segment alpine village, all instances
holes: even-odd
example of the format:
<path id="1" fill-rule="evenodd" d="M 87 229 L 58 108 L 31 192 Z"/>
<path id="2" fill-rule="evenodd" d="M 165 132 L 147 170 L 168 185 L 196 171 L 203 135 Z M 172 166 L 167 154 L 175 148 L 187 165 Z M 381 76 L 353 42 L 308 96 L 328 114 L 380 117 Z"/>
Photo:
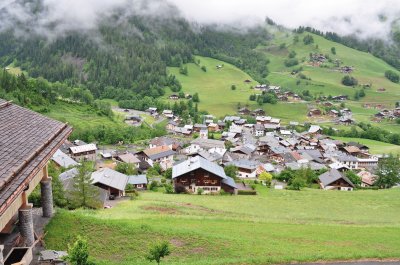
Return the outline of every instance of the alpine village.
<path id="1" fill-rule="evenodd" d="M 282 1 L 293 5 L 293 11 L 278 11 L 289 7 L 282 3 L 251 1 L 221 1 L 227 9 L 204 1 L 193 1 L 193 6 L 174 0 L 163 1 L 121 0 L 84 1 L 10 0 L 0 6 L 0 265 L 69 264 L 74 265 L 189 264 L 197 265 L 244 264 L 327 264 L 400 265 L 400 28 L 393 10 L 400 6 L 382 0 L 382 13 L 375 12 L 375 3 L 355 0 L 349 1 L 359 10 L 365 8 L 362 27 L 355 29 L 359 17 L 351 5 L 341 14 L 340 3 L 312 1 Z M 231 24 L 231 13 L 244 15 L 242 23 Z M 263 20 L 248 25 L 244 21 L 255 19 L 262 13 Z M 298 12 L 308 20 L 296 21 Z M 286 15 L 297 25 L 287 24 Z"/>

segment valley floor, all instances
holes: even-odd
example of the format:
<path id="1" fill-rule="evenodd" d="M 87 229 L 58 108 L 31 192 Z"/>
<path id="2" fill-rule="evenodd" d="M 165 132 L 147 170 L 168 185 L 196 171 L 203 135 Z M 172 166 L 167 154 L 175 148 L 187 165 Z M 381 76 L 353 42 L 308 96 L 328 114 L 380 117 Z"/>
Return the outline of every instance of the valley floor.
<path id="1" fill-rule="evenodd" d="M 151 264 L 144 258 L 150 245 L 157 240 L 168 240 L 173 247 L 172 255 L 165 259 L 164 264 L 266 264 L 328 260 L 347 260 L 377 258 L 400 258 L 400 203 L 399 199 L 400 189 L 345 192 L 307 189 L 303 191 L 272 190 L 258 185 L 259 196 L 226 196 L 172 195 L 159 192 L 142 192 L 138 200 L 121 202 L 115 208 L 96 211 L 79 210 L 71 212 L 60 210 L 47 227 L 46 246 L 50 249 L 64 250 L 72 242 L 78 234 L 87 237 L 90 243 L 90 253 L 101 264 Z"/>

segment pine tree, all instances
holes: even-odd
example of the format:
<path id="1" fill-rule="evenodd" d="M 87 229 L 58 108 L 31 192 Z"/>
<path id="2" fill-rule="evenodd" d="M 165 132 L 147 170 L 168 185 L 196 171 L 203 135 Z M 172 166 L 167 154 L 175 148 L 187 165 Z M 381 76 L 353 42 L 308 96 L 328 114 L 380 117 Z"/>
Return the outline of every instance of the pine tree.
<path id="1" fill-rule="evenodd" d="M 78 167 L 78 174 L 73 180 L 73 189 L 71 192 L 71 202 L 73 207 L 78 208 L 82 207 L 85 208 L 98 208 L 99 206 L 98 198 L 99 194 L 98 190 L 92 183 L 91 175 L 93 167 L 92 163 L 88 162 L 83 162 L 81 166 Z"/>

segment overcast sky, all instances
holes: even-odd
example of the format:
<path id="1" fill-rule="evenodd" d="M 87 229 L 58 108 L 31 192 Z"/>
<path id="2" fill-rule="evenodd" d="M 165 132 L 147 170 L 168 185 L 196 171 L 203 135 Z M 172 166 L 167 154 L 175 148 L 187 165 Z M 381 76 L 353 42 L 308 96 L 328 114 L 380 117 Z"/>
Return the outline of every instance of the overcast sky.
<path id="1" fill-rule="evenodd" d="M 27 24 L 32 25 L 35 31 L 42 32 L 46 31 L 48 25 L 57 22 L 57 27 L 52 31 L 61 32 L 71 29 L 93 29 L 101 18 L 116 8 L 123 8 L 134 13 L 164 15 L 168 9 L 166 2 L 176 5 L 180 13 L 189 20 L 201 23 L 207 23 L 230 24 L 247 26 L 262 22 L 268 16 L 278 23 L 291 28 L 297 27 L 301 25 L 311 26 L 326 31 L 333 31 L 342 34 L 348 34 L 356 32 L 362 37 L 375 36 L 384 37 L 388 36 L 392 24 L 400 15 L 400 0 L 390 0 L 150 0 L 42 0 L 48 11 L 35 17 L 29 11 L 29 5 L 16 3 L 24 1 L 10 0 L 0 0 L 0 28 L 9 26 L 14 27 L 11 17 L 16 17 Z"/>

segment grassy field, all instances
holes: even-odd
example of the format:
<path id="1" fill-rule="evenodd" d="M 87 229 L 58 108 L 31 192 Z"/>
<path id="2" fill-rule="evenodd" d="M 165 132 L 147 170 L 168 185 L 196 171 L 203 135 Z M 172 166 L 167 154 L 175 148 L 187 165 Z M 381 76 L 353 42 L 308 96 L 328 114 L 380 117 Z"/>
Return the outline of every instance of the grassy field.
<path id="1" fill-rule="evenodd" d="M 49 112 L 43 114 L 55 119 L 63 122 L 67 122 L 75 128 L 80 128 L 90 126 L 99 126 L 97 125 L 112 126 L 118 124 L 124 124 L 122 117 L 116 115 L 113 121 L 108 117 L 100 115 L 91 107 L 87 105 L 78 104 L 74 103 L 69 103 L 61 101 L 57 101 L 57 103 L 53 105 L 49 105 Z"/>
<path id="2" fill-rule="evenodd" d="M 47 227 L 46 246 L 51 249 L 66 249 L 67 244 L 72 242 L 77 234 L 85 235 L 89 239 L 91 255 L 101 264 L 151 264 L 144 259 L 150 244 L 158 240 L 168 240 L 173 246 L 172 254 L 162 264 L 264 264 L 324 260 L 374 258 L 400 258 L 400 250 L 400 189 L 373 191 L 340 192 L 336 191 L 306 190 L 300 192 L 272 190 L 258 186 L 259 196 L 216 196 L 174 195 L 152 192 L 141 193 L 139 199 L 134 201 L 126 201 L 111 209 L 96 211 L 81 210 L 70 212 L 60 210 Z"/>
<path id="3" fill-rule="evenodd" d="M 346 142 L 351 142 L 349 141 L 357 142 L 364 145 L 368 146 L 370 149 L 370 153 L 375 154 L 390 154 L 388 153 L 396 154 L 400 154 L 400 146 L 387 143 L 373 140 L 358 138 L 335 137 L 332 137 L 332 138 Z"/>
<path id="4" fill-rule="evenodd" d="M 180 81 L 183 87 L 183 91 L 190 94 L 199 93 L 200 100 L 199 107 L 200 110 L 206 110 L 210 113 L 218 116 L 222 116 L 226 114 L 232 114 L 236 113 L 238 102 L 241 102 L 242 106 L 246 104 L 255 104 L 249 101 L 249 96 L 255 92 L 250 87 L 257 84 L 250 76 L 234 66 L 215 59 L 197 56 L 196 59 L 200 60 L 200 65 L 197 65 L 193 63 L 188 64 L 188 76 L 179 73 L 179 68 L 173 67 L 168 68 L 169 73 L 174 74 Z M 201 71 L 201 66 L 206 66 L 208 72 Z M 222 69 L 216 69 L 216 65 L 223 65 Z M 236 85 L 236 90 L 231 90 L 231 85 Z M 244 80 L 251 80 L 251 83 L 245 83 Z"/>

